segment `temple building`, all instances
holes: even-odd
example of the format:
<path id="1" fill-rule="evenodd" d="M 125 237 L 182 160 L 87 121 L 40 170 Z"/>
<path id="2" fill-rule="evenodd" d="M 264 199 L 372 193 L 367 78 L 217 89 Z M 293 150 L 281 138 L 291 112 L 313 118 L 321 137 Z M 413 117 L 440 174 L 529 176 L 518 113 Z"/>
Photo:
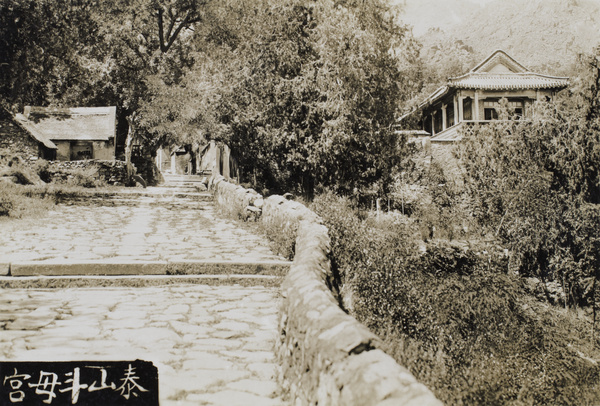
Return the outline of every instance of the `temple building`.
<path id="1" fill-rule="evenodd" d="M 532 72 L 526 68 L 502 50 L 497 50 L 469 72 L 461 76 L 449 78 L 446 84 L 437 90 L 418 106 L 417 111 L 423 112 L 419 130 L 408 131 L 404 132 L 414 139 L 428 140 L 432 143 L 444 143 L 457 141 L 459 137 L 459 128 L 470 123 L 482 123 L 498 119 L 498 108 L 501 99 L 506 98 L 513 119 L 527 118 L 533 103 L 538 100 L 552 100 L 556 93 L 569 85 L 568 78 L 550 76 Z"/>

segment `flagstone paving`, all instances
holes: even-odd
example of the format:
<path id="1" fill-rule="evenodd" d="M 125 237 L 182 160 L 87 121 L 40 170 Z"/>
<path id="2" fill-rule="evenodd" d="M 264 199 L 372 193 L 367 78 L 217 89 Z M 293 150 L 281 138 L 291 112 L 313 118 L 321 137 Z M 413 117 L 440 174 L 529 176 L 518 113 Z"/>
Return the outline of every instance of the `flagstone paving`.
<path id="1" fill-rule="evenodd" d="M 123 361 L 139 359 L 151 361 L 158 367 L 160 405 L 285 405 L 275 378 L 277 371 L 273 348 L 277 333 L 276 321 L 279 302 L 278 276 L 262 275 L 223 275 L 213 278 L 209 275 L 180 276 L 190 279 L 179 284 L 179 276 L 119 276 L 18 277 L 0 276 L 4 289 L 0 290 L 0 361 Z M 34 262 L 48 267 L 80 261 L 103 261 L 107 264 L 133 264 L 148 261 L 199 261 L 264 263 L 283 259 L 271 253 L 265 239 L 231 220 L 220 218 L 208 195 L 192 188 L 164 188 L 131 189 L 112 198 L 60 203 L 44 219 L 0 220 L 0 264 Z M 46 289 L 42 287 L 61 286 L 54 289 Z"/>
<path id="2" fill-rule="evenodd" d="M 281 399 L 275 377 L 277 368 L 274 358 L 273 347 L 276 336 L 277 288 L 197 285 L 188 285 L 142 288 L 13 289 L 4 290 L 0 295 L 0 359 L 6 361 L 60 361 L 79 360 L 106 361 L 139 359 L 152 361 L 159 371 L 159 393 L 161 405 L 277 405 L 287 404 Z"/>
<path id="3" fill-rule="evenodd" d="M 196 199 L 160 195 L 156 196 L 141 196 L 124 199 L 94 199 L 83 204 L 60 203 L 42 219 L 35 218 L 0 221 L 0 263 L 28 261 L 45 262 L 92 260 L 130 261 L 191 260 L 252 261 L 256 262 L 282 259 L 272 253 L 263 238 L 241 227 L 235 221 L 219 217 L 211 201 Z"/>

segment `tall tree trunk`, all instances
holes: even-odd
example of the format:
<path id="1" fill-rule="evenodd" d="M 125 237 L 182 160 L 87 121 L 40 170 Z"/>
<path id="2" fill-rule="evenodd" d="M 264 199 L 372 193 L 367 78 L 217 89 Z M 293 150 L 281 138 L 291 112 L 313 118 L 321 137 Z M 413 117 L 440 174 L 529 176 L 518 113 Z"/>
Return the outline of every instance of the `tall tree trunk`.
<path id="1" fill-rule="evenodd" d="M 131 160 L 133 139 L 135 134 L 135 129 L 136 113 L 134 112 L 127 117 L 128 127 L 128 131 L 125 146 L 125 158 L 127 173 L 127 182 L 129 185 L 132 181 L 133 174 L 133 168 Z"/>
<path id="2" fill-rule="evenodd" d="M 595 338 L 596 315 L 596 278 L 595 276 L 593 280 L 592 295 L 592 309 L 593 313 L 592 324 L 592 342 L 595 348 L 596 345 Z"/>

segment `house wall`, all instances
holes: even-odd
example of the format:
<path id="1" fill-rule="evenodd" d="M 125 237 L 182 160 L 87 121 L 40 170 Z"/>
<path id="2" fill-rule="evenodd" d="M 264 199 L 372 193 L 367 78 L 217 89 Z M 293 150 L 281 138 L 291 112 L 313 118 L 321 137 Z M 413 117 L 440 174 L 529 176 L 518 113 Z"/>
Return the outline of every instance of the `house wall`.
<path id="1" fill-rule="evenodd" d="M 56 159 L 60 161 L 70 161 L 71 159 L 70 153 L 71 155 L 70 141 L 53 141 L 58 148 L 57 153 Z"/>
<path id="2" fill-rule="evenodd" d="M 5 150 L 5 154 L 19 156 L 25 161 L 38 159 L 39 151 L 38 141 L 34 139 L 31 135 L 9 118 L 0 116 L 0 155 L 4 155 L 1 150 Z"/>
<path id="3" fill-rule="evenodd" d="M 94 141 L 92 142 L 79 142 L 79 149 L 85 144 L 90 144 L 92 148 L 92 159 L 105 160 L 115 160 L 114 151 L 114 147 L 110 141 Z M 58 149 L 56 159 L 60 161 L 67 161 L 76 160 L 76 158 L 72 156 L 73 149 L 72 144 L 77 143 L 77 141 L 72 141 L 68 140 L 64 141 L 52 140 L 57 145 Z M 77 147 L 75 147 L 76 151 Z"/>
<path id="4" fill-rule="evenodd" d="M 478 95 L 478 116 L 475 110 L 475 91 L 462 90 L 459 95 L 463 98 L 463 110 L 463 120 L 485 120 L 485 107 L 484 102 L 488 99 L 499 99 L 503 98 L 512 99 L 521 99 L 523 102 L 523 112 L 525 117 L 529 116 L 532 107 L 536 100 L 543 100 L 554 97 L 552 90 L 541 90 L 537 92 L 534 90 L 512 91 L 480 91 Z M 435 104 L 424 116 L 424 130 L 431 132 L 432 122 L 432 113 L 435 118 L 433 122 L 435 126 L 435 132 L 436 134 L 442 131 L 442 113 L 441 111 L 443 103 L 447 104 L 446 118 L 447 128 L 453 125 L 453 106 L 449 99 Z M 468 103 L 464 102 L 470 98 L 471 111 L 469 110 Z"/>
<path id="5" fill-rule="evenodd" d="M 111 160 L 115 159 L 114 154 L 114 145 L 109 141 L 93 141 L 93 158 L 100 160 Z"/>

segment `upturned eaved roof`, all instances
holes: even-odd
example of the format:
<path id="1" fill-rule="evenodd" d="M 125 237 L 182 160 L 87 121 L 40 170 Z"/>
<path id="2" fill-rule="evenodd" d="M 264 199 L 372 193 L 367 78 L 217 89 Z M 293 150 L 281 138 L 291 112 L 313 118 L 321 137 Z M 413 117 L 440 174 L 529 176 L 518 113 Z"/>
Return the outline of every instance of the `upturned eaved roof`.
<path id="1" fill-rule="evenodd" d="M 504 90 L 521 90 L 530 89 L 535 90 L 542 89 L 561 90 L 569 86 L 569 79 L 566 77 L 556 77 L 532 72 L 502 50 L 497 50 L 466 74 L 453 78 L 449 78 L 445 86 L 440 87 L 423 102 L 418 106 L 422 108 L 442 98 L 452 89 L 463 89 Z"/>
<path id="2" fill-rule="evenodd" d="M 496 51 L 465 75 L 453 78 L 449 78 L 447 85 L 452 88 L 463 89 L 482 89 L 495 90 L 518 89 L 561 89 L 566 88 L 569 84 L 568 78 L 551 76 L 535 73 L 530 71 L 505 52 L 501 50 Z"/>
<path id="3" fill-rule="evenodd" d="M 562 89 L 568 87 L 568 78 L 549 76 L 528 72 L 526 73 L 502 74 L 478 73 L 470 73 L 461 77 L 449 79 L 448 86 L 459 89 L 479 89 L 496 90 L 519 89 Z"/>
<path id="4" fill-rule="evenodd" d="M 25 128 L 38 140 L 45 143 L 43 140 L 57 141 L 72 140 L 97 141 L 106 141 L 115 136 L 116 128 L 116 107 L 97 107 L 55 108 L 33 107 L 26 106 L 23 114 L 17 114 L 15 118 Z"/>

